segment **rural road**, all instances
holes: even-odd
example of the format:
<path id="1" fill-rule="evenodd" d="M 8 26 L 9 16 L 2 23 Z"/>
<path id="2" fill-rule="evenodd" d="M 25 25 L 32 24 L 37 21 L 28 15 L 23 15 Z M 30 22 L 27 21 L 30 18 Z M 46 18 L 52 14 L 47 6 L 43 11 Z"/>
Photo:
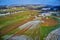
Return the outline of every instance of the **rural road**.
<path id="1" fill-rule="evenodd" d="M 18 28 L 22 29 L 21 30 L 30 26 L 31 24 L 32 26 L 28 29 L 32 29 L 36 27 L 40 22 L 40 20 L 36 20 L 28 22 Z"/>
<path id="2" fill-rule="evenodd" d="M 37 26 L 40 22 L 40 20 L 33 20 L 35 21 L 31 21 L 24 24 L 18 27 L 20 30 L 18 31 L 10 37 L 5 39 L 11 40 L 9 39 L 14 39 L 12 38 L 19 35 L 23 36 L 21 35 L 26 32 L 28 30 L 30 30 L 36 28 Z M 24 37 L 20 38 L 23 39 L 25 40 L 27 38 L 24 39 Z M 34 33 L 33 31 L 31 34 Z M 26 36 L 26 35 L 25 34 L 25 36 Z"/>

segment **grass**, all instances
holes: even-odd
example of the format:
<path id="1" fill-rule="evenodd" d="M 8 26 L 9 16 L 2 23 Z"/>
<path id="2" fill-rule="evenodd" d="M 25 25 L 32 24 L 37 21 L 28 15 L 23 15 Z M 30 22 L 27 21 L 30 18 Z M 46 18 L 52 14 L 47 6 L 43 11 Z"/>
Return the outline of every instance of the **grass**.
<path id="1" fill-rule="evenodd" d="M 28 15 L 32 15 L 32 16 L 36 15 L 37 12 L 33 11 L 29 11 L 28 9 L 28 11 L 16 13 L 16 14 L 9 15 L 1 17 L 0 18 L 0 30 L 2 30 L 9 26 L 10 25 L 20 21 L 21 22 L 24 20 L 30 18 L 28 17 L 32 17 Z M 58 24 L 54 26 L 42 26 L 39 24 L 36 29 L 28 30 L 23 34 L 29 36 L 33 38 L 33 40 L 35 40 L 35 37 L 38 35 L 40 39 L 40 40 L 44 40 L 50 32 L 60 27 L 60 24 Z M 6 35 L 10 35 L 15 33 L 21 29 L 17 28 L 13 30 L 6 34 Z M 60 20 L 56 19 L 54 19 L 58 21 Z M 18 8 L 17 10 L 19 10 Z M 53 18 L 52 16 L 51 18 Z M 2 40 L 4 39 L 2 39 L 0 38 Z M 9 11 L 10 11 L 10 10 L 9 9 Z M 5 35 L 4 34 L 4 36 L 5 36 Z M 3 36 L 2 35 L 2 37 L 3 37 Z"/>
<path id="2" fill-rule="evenodd" d="M 27 35 L 33 38 L 33 40 L 35 40 L 36 35 L 37 35 L 39 36 L 40 40 L 45 40 L 45 39 L 51 31 L 56 30 L 54 29 L 60 28 L 60 24 L 58 23 L 57 25 L 53 26 L 42 26 L 39 24 L 36 29 L 30 30 L 29 32 L 29 30 L 24 34 Z M 58 20 L 57 19 L 57 21 L 58 21 Z M 33 32 L 33 33 L 32 34 L 32 32 Z M 37 34 L 36 33 L 37 31 Z"/>
<path id="3" fill-rule="evenodd" d="M 36 26 L 39 28 L 36 29 L 28 30 L 23 34 L 29 36 L 30 37 L 34 39 L 32 40 L 35 40 L 35 38 L 38 34 L 40 39 L 40 40 L 44 40 L 44 38 L 46 38 L 49 33 L 54 30 L 60 27 L 59 23 L 58 25 L 54 26 L 50 26 L 52 27 L 48 26 L 50 27 L 42 26 L 38 25 L 40 26 Z M 14 30 L 8 33 L 8 35 L 14 34 L 14 32 L 18 32 L 16 31 L 21 30 L 17 28 L 17 29 Z M 32 34 L 32 32 L 33 32 L 33 33 Z M 36 33 L 37 32 L 39 33 Z"/>
<path id="4" fill-rule="evenodd" d="M 0 29 L 2 29 L 2 28 L 11 24 L 21 19 L 22 20 L 27 19 L 27 18 L 32 16 L 28 16 L 31 14 L 30 11 L 27 11 L 25 12 L 20 12 L 15 14 L 9 15 L 2 17 L 0 17 Z M 34 13 L 33 12 L 33 14 L 34 14 Z"/>
<path id="5" fill-rule="evenodd" d="M 40 36 L 41 40 L 44 40 L 50 32 L 60 27 L 60 24 L 59 24 L 55 26 L 44 27 L 46 26 L 40 26 Z"/>
<path id="6" fill-rule="evenodd" d="M 32 16 L 36 15 L 36 12 L 33 12 L 32 10 L 32 12 L 28 10 L 29 11 L 20 12 L 15 14 L 3 16 L 4 17 L 0 17 L 0 30 L 3 30 L 7 28 L 8 26 L 13 24 L 17 22 L 22 22 L 22 21 L 27 19 L 31 17 L 31 16 L 28 15 L 34 15 Z M 6 34 L 6 35 L 10 35 L 13 34 L 19 30 L 21 30 L 17 28 L 13 30 Z M 4 34 L 4 36 L 5 36 L 5 35 Z M 2 37 L 3 37 L 3 36 L 2 35 Z"/>
<path id="7" fill-rule="evenodd" d="M 51 31 L 56 30 L 54 29 L 60 28 L 59 19 L 57 18 L 52 17 L 48 16 L 51 18 L 57 21 L 59 23 L 57 25 L 53 26 L 43 26 L 39 25 L 40 31 L 40 40 L 45 40 L 45 39 Z"/>

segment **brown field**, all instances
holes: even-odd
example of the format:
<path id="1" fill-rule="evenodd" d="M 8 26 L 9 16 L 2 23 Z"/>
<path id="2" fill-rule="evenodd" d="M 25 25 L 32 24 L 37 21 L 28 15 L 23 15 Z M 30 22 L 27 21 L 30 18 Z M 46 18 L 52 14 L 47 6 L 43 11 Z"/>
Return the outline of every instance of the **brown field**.
<path id="1" fill-rule="evenodd" d="M 46 19 L 48 18 L 43 18 L 41 19 L 45 22 L 40 25 L 43 26 L 55 26 L 58 22 L 55 20 L 51 18 Z"/>

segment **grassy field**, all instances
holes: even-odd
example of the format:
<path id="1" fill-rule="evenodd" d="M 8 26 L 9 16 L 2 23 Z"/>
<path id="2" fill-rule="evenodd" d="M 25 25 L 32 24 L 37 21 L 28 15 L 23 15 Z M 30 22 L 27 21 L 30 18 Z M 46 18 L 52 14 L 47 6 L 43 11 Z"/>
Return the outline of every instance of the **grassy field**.
<path id="1" fill-rule="evenodd" d="M 21 12 L 14 14 L 1 17 L 0 18 L 0 29 L 2 29 L 4 27 L 10 25 L 10 24 L 15 22 L 19 20 L 29 19 L 28 18 L 32 16 L 28 16 L 32 14 L 31 13 L 30 11 L 25 11 L 27 12 Z M 34 11 L 33 14 L 35 14 Z M 7 24 L 8 24 L 9 25 L 7 25 Z"/>
<path id="2" fill-rule="evenodd" d="M 16 27 L 17 24 L 19 26 L 19 25 L 23 25 L 24 22 L 26 23 L 27 22 L 32 20 L 29 19 L 34 17 L 34 16 L 37 15 L 37 11 L 26 10 L 22 12 L 19 12 L 15 14 L 8 15 L 0 17 L 0 29 L 2 33 L 2 36 L 1 37 L 4 37 L 5 35 L 11 35 L 17 32 L 17 31 L 21 30 L 18 27 Z M 46 23 L 43 24 L 43 25 L 39 24 L 35 29 L 32 29 L 32 30 L 28 30 L 25 32 L 23 34 L 28 36 L 34 39 L 33 40 L 35 40 L 35 37 L 38 36 L 38 40 L 45 40 L 45 39 L 50 32 L 53 31 L 54 29 L 56 29 L 60 27 L 60 24 L 59 23 L 57 25 L 54 25 L 53 27 L 51 23 L 51 20 L 53 24 L 55 23 L 60 22 L 60 19 L 57 18 L 54 18 L 54 17 L 49 17 L 52 18 L 52 19 L 49 19 L 49 20 L 42 19 L 42 20 L 45 20 Z M 8 10 L 8 11 L 13 11 L 13 10 Z M 56 20 L 57 22 L 53 21 Z M 4 40 L 0 38 L 1 40 Z M 19 8 L 17 10 L 19 10 Z M 53 18 L 54 20 L 52 20 Z M 15 26 L 16 28 L 14 28 Z M 27 21 L 25 22 L 25 21 Z M 13 28 L 11 29 L 11 28 Z M 14 29 L 12 30 L 12 29 Z M 8 31 L 8 30 L 10 30 Z M 23 9 L 24 10 L 24 9 Z M 51 26 L 50 26 L 51 25 Z M 9 28 L 9 29 L 8 29 Z M 6 32 L 7 31 L 7 32 Z M 4 33 L 5 33 L 5 34 Z"/>
<path id="3" fill-rule="evenodd" d="M 54 26 L 47 27 L 43 26 L 40 26 L 40 36 L 41 40 L 45 40 L 45 39 L 48 35 L 49 33 L 55 29 L 59 28 L 60 26 L 58 25 Z"/>
<path id="4" fill-rule="evenodd" d="M 51 31 L 56 30 L 54 29 L 60 28 L 59 18 L 58 20 L 58 18 L 50 17 L 52 19 L 56 20 L 58 23 L 54 26 L 53 27 L 54 24 L 46 26 L 45 24 L 43 25 L 39 25 L 40 31 L 40 40 L 45 40 L 45 39 Z M 54 22 L 52 20 L 52 22 L 50 24 Z M 49 25 L 49 20 L 48 23 Z M 51 21 L 51 20 L 50 19 L 50 21 Z M 45 25 L 45 26 L 44 27 L 44 25 Z"/>
<path id="5" fill-rule="evenodd" d="M 28 19 L 33 17 L 30 15 L 35 15 L 36 13 L 37 12 L 25 11 L 25 12 L 21 12 L 14 14 L 1 17 L 0 18 L 0 30 L 4 30 L 5 29 L 9 26 L 14 24 L 20 22 L 20 23 L 27 19 Z M 27 21 L 28 21 L 29 20 L 27 20 Z"/>
<path id="6" fill-rule="evenodd" d="M 40 24 L 36 27 L 37 28 L 29 31 L 29 30 L 24 34 L 27 35 L 33 38 L 33 40 L 35 40 L 35 37 L 38 35 L 38 38 L 39 40 L 45 40 L 45 39 L 51 31 L 52 31 L 58 28 L 60 28 L 60 25 L 58 19 L 55 19 L 50 17 L 52 19 L 56 20 L 58 23 L 55 26 L 54 24 L 51 24 L 51 21 L 52 21 L 52 23 L 53 23 L 53 21 L 49 19 L 47 20 L 47 22 L 45 21 L 46 22 L 45 24 L 42 25 Z M 48 23 L 48 24 L 46 25 L 46 23 Z M 49 20 L 50 20 L 50 21 Z M 49 22 L 48 21 L 49 21 Z M 50 23 L 49 23 L 50 22 Z M 51 24 L 51 25 L 50 25 Z"/>

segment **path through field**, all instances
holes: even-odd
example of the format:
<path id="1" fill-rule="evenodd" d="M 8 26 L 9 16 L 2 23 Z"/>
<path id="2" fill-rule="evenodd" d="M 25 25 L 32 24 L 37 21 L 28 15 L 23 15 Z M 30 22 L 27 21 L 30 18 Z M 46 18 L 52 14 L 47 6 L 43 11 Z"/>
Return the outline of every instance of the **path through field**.
<path id="1" fill-rule="evenodd" d="M 28 22 L 23 25 L 19 27 L 21 29 L 15 33 L 15 34 L 8 38 L 6 39 L 11 40 L 13 37 L 18 36 L 20 35 L 21 37 L 25 32 L 30 30 L 34 30 L 34 27 L 35 29 L 40 22 L 40 20 L 36 20 Z M 31 33 L 30 35 L 34 33 L 35 31 L 36 33 L 36 30 L 32 32 Z M 24 36 L 21 38 L 19 39 L 22 39 L 24 38 Z M 37 34 L 37 36 L 38 36 L 38 35 Z M 25 37 L 25 39 L 26 39 L 26 38 Z"/>

